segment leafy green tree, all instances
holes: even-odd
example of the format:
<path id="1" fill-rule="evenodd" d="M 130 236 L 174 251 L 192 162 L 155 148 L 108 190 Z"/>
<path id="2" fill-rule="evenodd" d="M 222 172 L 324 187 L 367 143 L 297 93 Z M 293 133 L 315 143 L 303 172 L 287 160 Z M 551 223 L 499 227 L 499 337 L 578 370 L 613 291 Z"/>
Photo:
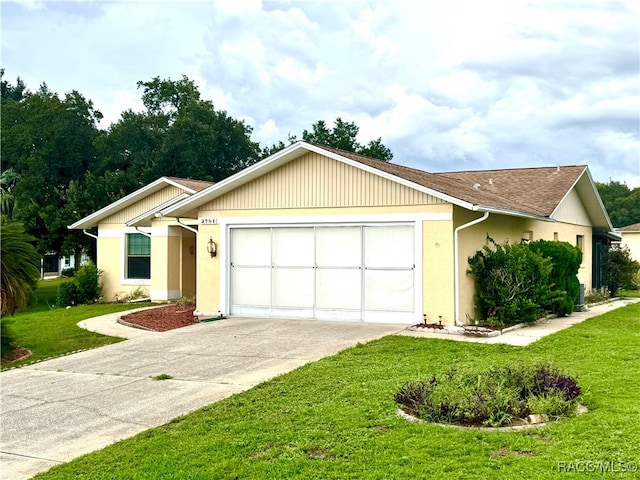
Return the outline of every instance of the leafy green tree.
<path id="1" fill-rule="evenodd" d="M 15 199 L 12 192 L 20 177 L 12 168 L 9 168 L 0 174 L 0 214 L 10 220 L 13 218 L 13 214 L 15 207 Z"/>
<path id="2" fill-rule="evenodd" d="M 71 181 L 79 179 L 95 167 L 96 157 L 94 142 L 98 134 L 96 123 L 103 117 L 79 92 L 73 91 L 61 98 L 44 84 L 34 93 L 24 93 L 24 89 L 11 87 L 7 84 L 2 107 L 2 140 L 1 149 L 3 173 L 10 170 L 16 174 L 18 179 L 10 191 L 14 204 L 12 217 L 24 223 L 25 231 L 37 239 L 37 248 L 40 252 L 71 253 L 63 251 L 65 242 L 69 242 L 69 237 L 78 236 L 79 232 L 69 232 L 66 227 L 78 217 L 70 217 L 66 204 L 66 197 Z M 20 94 L 9 94 L 21 90 Z"/>
<path id="3" fill-rule="evenodd" d="M 596 186 L 613 225 L 617 228 L 622 227 L 640 222 L 640 186 L 632 190 L 626 184 L 615 181 L 611 181 L 607 183 L 596 182 Z"/>
<path id="4" fill-rule="evenodd" d="M 6 102 L 15 101 L 21 101 L 25 96 L 28 92 L 26 86 L 22 80 L 18 77 L 15 85 L 10 84 L 7 80 L 4 79 L 5 71 L 4 69 L 0 69 L 0 95 L 2 103 Z"/>
<path id="5" fill-rule="evenodd" d="M 359 128 L 354 122 L 345 122 L 339 116 L 334 122 L 334 128 L 328 127 L 325 121 L 321 120 L 312 125 L 311 131 L 305 129 L 302 134 L 302 140 L 306 142 L 313 143 L 354 153 L 388 162 L 394 158 L 391 150 L 382 143 L 381 137 L 370 141 L 365 145 L 361 145 L 357 140 Z M 262 158 L 272 155 L 285 148 L 285 143 L 281 141 L 269 147 L 264 148 L 262 152 Z M 297 142 L 297 136 L 289 134 L 288 138 L 289 144 Z"/>
<path id="6" fill-rule="evenodd" d="M 392 151 L 382 144 L 382 139 L 380 138 L 371 141 L 364 146 L 357 142 L 357 136 L 359 132 L 359 127 L 353 122 L 345 122 L 339 116 L 334 122 L 334 126 L 331 130 L 324 121 L 320 120 L 316 123 L 312 125 L 312 131 L 304 130 L 301 138 L 306 142 L 315 143 L 379 159 L 385 161 L 390 161 L 393 157 Z"/>
<path id="7" fill-rule="evenodd" d="M 259 145 L 250 139 L 251 127 L 240 121 L 228 116 L 226 112 L 216 110 L 210 101 L 202 100 L 195 83 L 184 76 L 178 81 L 156 77 L 147 82 L 138 82 L 138 87 L 143 89 L 142 98 L 146 111 L 138 113 L 129 110 L 123 113 L 121 119 L 97 140 L 101 162 L 96 174 L 101 177 L 106 172 L 123 171 L 131 183 L 121 185 L 127 193 L 162 176 L 176 176 L 214 181 L 219 181 L 258 161 L 260 153 Z"/>
<path id="8" fill-rule="evenodd" d="M 25 233 L 22 224 L 18 222 L 3 221 L 1 226 L 0 251 L 1 272 L 0 297 L 0 315 L 11 315 L 16 310 L 27 306 L 31 292 L 35 288 L 40 275 L 40 256 L 33 245 L 33 238 Z"/>

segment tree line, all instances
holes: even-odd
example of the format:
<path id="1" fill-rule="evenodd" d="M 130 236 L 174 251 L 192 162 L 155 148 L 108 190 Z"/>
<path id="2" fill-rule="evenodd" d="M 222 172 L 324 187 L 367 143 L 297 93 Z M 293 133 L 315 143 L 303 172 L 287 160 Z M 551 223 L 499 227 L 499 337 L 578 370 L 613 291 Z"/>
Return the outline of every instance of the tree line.
<path id="1" fill-rule="evenodd" d="M 117 121 L 104 130 L 98 127 L 103 116 L 91 101 L 75 90 L 60 96 L 44 83 L 32 93 L 19 77 L 12 83 L 5 79 L 4 70 L 0 70 L 1 89 L 2 169 L 0 180 L 3 223 L 13 221 L 22 223 L 27 234 L 34 238 L 38 253 L 74 254 L 78 260 L 82 250 L 94 254 L 95 243 L 81 232 L 68 230 L 67 226 L 164 175 L 218 182 L 297 141 L 295 134 L 271 146 L 262 147 L 251 138 L 252 127 L 216 108 L 212 102 L 203 98 L 194 82 L 185 76 L 177 80 L 154 78 L 136 83 L 144 106 L 144 111 L 125 110 Z M 359 126 L 337 117 L 332 128 L 321 120 L 302 132 L 302 139 L 388 161 L 394 156 L 379 137 L 362 146 L 357 140 Z"/>
<path id="2" fill-rule="evenodd" d="M 68 225 L 149 183 L 162 176 L 176 176 L 217 182 L 284 148 L 298 139 L 290 134 L 286 141 L 263 147 L 251 139 L 252 127 L 216 108 L 211 101 L 203 99 L 195 83 L 184 75 L 178 80 L 155 78 L 137 83 L 144 108 L 140 113 L 130 109 L 123 112 L 117 121 L 104 130 L 98 126 L 103 114 L 76 89 L 60 97 L 44 83 L 32 93 L 18 76 L 14 84 L 5 79 L 4 70 L 0 70 L 1 102 L 1 153 L 0 197 L 3 221 L 15 220 L 23 223 L 25 232 L 35 238 L 38 253 L 76 254 L 77 260 L 82 250 L 94 253 L 95 243 L 80 232 L 67 230 Z M 357 141 L 359 126 L 337 117 L 332 128 L 321 120 L 302 132 L 301 139 L 387 161 L 394 157 L 379 137 L 363 145 Z M 614 226 L 619 227 L 640 222 L 640 188 L 630 189 L 623 183 L 612 181 L 596 184 Z"/>

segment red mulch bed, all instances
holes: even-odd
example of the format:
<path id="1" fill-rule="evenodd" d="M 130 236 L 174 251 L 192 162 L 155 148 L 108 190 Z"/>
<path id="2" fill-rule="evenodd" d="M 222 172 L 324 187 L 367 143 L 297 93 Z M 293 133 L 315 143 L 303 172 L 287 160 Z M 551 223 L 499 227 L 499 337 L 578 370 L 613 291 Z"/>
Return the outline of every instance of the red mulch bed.
<path id="1" fill-rule="evenodd" d="M 3 352 L 2 356 L 0 360 L 1 364 L 5 364 L 25 358 L 31 355 L 32 353 L 31 351 L 25 348 L 21 347 L 17 347 L 9 352 Z"/>
<path id="2" fill-rule="evenodd" d="M 121 316 L 121 319 L 128 324 L 160 332 L 166 331 L 191 325 L 197 322 L 197 317 L 192 316 L 196 306 L 186 306 L 170 305 L 146 310 Z"/>

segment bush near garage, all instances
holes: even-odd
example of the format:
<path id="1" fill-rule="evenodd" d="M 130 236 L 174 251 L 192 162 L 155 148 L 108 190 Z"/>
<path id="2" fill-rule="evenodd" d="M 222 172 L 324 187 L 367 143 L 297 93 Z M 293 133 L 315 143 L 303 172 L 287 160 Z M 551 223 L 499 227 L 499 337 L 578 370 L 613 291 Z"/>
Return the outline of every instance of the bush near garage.
<path id="1" fill-rule="evenodd" d="M 575 305 L 579 295 L 580 287 L 580 283 L 577 276 L 582 260 L 582 252 L 579 247 L 574 246 L 567 242 L 539 240 L 529 244 L 529 248 L 546 258 L 550 258 L 552 262 L 551 281 L 557 290 L 558 300 L 549 305 L 543 305 L 543 307 L 551 312 L 560 316 L 570 315 L 574 311 Z"/>
<path id="2" fill-rule="evenodd" d="M 87 304 L 91 304 L 96 302 L 101 298 L 102 290 L 102 285 L 100 281 L 100 276 L 102 272 L 92 263 L 87 263 L 76 272 L 75 276 L 61 284 L 58 291 L 57 302 L 58 306 L 63 307 L 74 305 Z"/>
<path id="3" fill-rule="evenodd" d="M 490 243 L 468 259 L 469 267 L 467 273 L 475 277 L 476 283 L 476 302 L 483 321 L 491 326 L 500 326 L 535 321 L 543 316 L 546 308 L 555 308 L 562 298 L 562 293 L 554 286 L 552 274 L 553 268 L 552 259 L 544 257 L 535 251 L 526 243 L 508 243 L 498 244 L 489 237 Z"/>

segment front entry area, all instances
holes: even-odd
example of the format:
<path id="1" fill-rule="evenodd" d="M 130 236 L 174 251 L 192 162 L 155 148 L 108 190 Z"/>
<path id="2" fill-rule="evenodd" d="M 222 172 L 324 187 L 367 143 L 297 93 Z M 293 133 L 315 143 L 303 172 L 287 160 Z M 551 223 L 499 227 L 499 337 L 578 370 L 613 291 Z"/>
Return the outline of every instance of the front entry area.
<path id="1" fill-rule="evenodd" d="M 414 224 L 369 224 L 365 225 L 335 225 L 230 227 L 230 314 L 242 316 L 258 316 L 395 323 L 410 323 L 414 320 L 415 300 L 415 269 Z"/>

